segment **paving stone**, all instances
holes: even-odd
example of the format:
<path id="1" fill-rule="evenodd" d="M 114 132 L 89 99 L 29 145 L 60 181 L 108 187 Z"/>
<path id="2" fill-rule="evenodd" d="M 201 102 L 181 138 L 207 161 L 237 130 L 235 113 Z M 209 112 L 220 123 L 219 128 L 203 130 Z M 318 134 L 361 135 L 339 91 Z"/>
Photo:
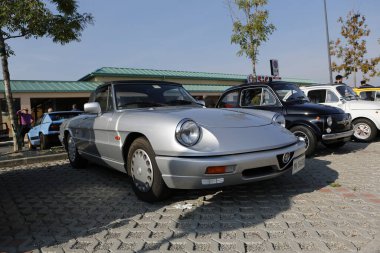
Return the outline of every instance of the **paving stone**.
<path id="1" fill-rule="evenodd" d="M 322 148 L 313 159 L 307 159 L 305 169 L 293 176 L 287 174 L 271 180 L 250 184 L 210 190 L 177 190 L 171 199 L 160 203 L 148 204 L 137 199 L 125 174 L 91 164 L 83 170 L 72 169 L 67 160 L 0 169 L 0 252 L 179 252 L 306 252 L 310 253 L 321 252 L 331 253 L 340 252 L 365 252 L 369 244 L 375 250 L 374 243 L 380 234 L 380 190 L 379 184 L 380 144 L 379 140 L 369 144 L 351 142 L 334 154 Z M 332 182 L 338 182 L 341 187 L 332 187 Z"/>

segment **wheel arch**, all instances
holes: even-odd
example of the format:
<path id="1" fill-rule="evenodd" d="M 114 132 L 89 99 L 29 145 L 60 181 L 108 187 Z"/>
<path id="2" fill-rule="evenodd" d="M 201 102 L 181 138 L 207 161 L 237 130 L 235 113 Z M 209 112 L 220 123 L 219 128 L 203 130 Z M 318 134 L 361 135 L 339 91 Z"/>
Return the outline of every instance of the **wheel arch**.
<path id="1" fill-rule="evenodd" d="M 125 140 L 122 148 L 122 152 L 124 163 L 124 167 L 128 175 L 130 175 L 130 172 L 128 168 L 128 154 L 131 146 L 135 139 L 142 137 L 146 138 L 147 137 L 143 134 L 138 132 L 133 132 L 128 134 Z"/>
<path id="2" fill-rule="evenodd" d="M 296 121 L 298 122 L 295 122 L 286 128 L 290 129 L 289 130 L 294 127 L 298 126 L 302 126 L 306 127 L 313 132 L 313 133 L 319 142 L 321 139 L 322 132 L 321 131 L 318 127 L 313 124 L 309 122 L 300 121 Z"/>
<path id="3" fill-rule="evenodd" d="M 379 126 L 371 119 L 370 118 L 361 116 L 362 117 L 357 117 L 351 121 L 354 122 L 360 120 L 367 120 L 374 124 L 378 130 L 380 130 Z"/>

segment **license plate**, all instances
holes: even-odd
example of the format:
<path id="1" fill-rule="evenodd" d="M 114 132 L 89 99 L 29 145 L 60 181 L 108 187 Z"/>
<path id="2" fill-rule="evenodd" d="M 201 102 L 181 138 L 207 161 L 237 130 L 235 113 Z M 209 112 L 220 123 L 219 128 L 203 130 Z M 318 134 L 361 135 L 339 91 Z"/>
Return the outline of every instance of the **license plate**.
<path id="1" fill-rule="evenodd" d="M 298 173 L 297 172 L 304 168 L 305 164 L 305 155 L 301 155 L 303 156 L 298 157 L 293 160 L 293 163 L 292 174 Z"/>

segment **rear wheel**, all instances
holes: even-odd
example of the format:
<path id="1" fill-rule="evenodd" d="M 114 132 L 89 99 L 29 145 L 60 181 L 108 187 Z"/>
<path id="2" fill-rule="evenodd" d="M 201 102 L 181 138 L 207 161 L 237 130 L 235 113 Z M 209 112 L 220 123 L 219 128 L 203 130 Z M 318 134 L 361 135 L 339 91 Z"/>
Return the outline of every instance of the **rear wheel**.
<path id="1" fill-rule="evenodd" d="M 87 160 L 82 157 L 78 152 L 77 148 L 73 139 L 71 135 L 68 135 L 67 138 L 67 146 L 68 158 L 70 163 L 72 167 L 76 168 L 80 168 L 85 166 L 87 164 Z"/>
<path id="2" fill-rule="evenodd" d="M 290 131 L 296 136 L 302 138 L 305 142 L 306 146 L 306 150 L 305 155 L 309 157 L 310 156 L 314 153 L 318 142 L 317 143 L 317 139 L 314 133 L 308 128 L 304 126 L 296 126 L 290 129 Z"/>
<path id="3" fill-rule="evenodd" d="M 45 135 L 42 133 L 41 132 L 39 136 L 40 142 L 40 149 L 43 150 L 48 148 L 48 146 Z"/>
<path id="4" fill-rule="evenodd" d="M 162 175 L 156 163 L 155 158 L 155 154 L 149 142 L 146 138 L 141 137 L 135 140 L 132 144 L 128 153 L 128 171 L 132 178 L 133 182 L 133 189 L 136 195 L 141 199 L 148 202 L 152 202 L 162 200 L 170 196 L 170 189 L 168 188 L 163 180 Z"/>
<path id="5" fill-rule="evenodd" d="M 364 119 L 357 119 L 353 121 L 354 138 L 358 140 L 359 141 L 365 142 L 369 142 L 373 140 L 376 136 L 378 131 L 375 125 L 371 120 L 366 119 L 362 118 Z"/>

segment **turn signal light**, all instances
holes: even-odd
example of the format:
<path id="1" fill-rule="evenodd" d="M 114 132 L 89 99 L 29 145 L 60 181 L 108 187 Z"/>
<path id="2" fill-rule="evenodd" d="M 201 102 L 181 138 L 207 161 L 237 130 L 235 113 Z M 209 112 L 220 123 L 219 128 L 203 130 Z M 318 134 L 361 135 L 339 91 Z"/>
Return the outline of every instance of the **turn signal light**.
<path id="1" fill-rule="evenodd" d="M 211 167 L 207 167 L 206 170 L 205 174 L 221 174 L 230 173 L 234 171 L 234 166 L 209 166 Z"/>

